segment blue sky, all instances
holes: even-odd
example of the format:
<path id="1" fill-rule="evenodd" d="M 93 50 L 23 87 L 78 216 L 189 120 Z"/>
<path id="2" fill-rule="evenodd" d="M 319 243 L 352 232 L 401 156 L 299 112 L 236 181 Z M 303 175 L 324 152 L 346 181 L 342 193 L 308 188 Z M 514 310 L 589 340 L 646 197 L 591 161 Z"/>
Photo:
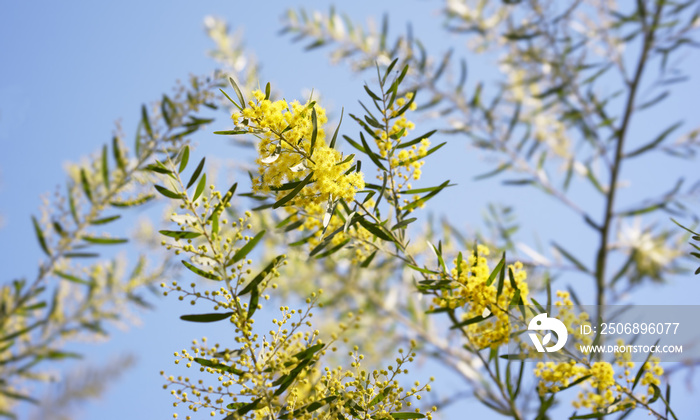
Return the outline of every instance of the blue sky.
<path id="1" fill-rule="evenodd" d="M 53 192 L 64 180 L 63 164 L 96 151 L 111 138 L 115 120 L 121 121 L 126 133 L 133 133 L 141 103 L 157 100 L 163 92 L 169 92 L 176 79 L 184 79 L 190 74 L 208 74 L 217 66 L 204 52 L 213 47 L 202 29 L 204 16 L 215 15 L 226 19 L 234 29 L 243 29 L 247 45 L 263 65 L 261 84 L 269 81 L 288 98 L 298 97 L 304 89 L 317 89 L 329 102 L 331 110 L 338 115 L 341 105 L 352 112 L 363 97 L 362 84 L 373 79 L 370 74 L 352 75 L 344 65 L 329 66 L 326 49 L 303 54 L 301 47 L 278 35 L 279 19 L 290 2 L 268 1 L 263 7 L 252 2 L 219 1 L 193 2 L 179 0 L 165 3 L 132 1 L 111 2 L 45 1 L 3 2 L 0 6 L 0 206 L 0 262 L 3 272 L 0 283 L 22 276 L 32 277 L 41 253 L 31 230 L 29 213 L 37 214 L 41 194 Z M 169 367 L 170 354 L 199 333 L 173 322 L 184 308 L 161 299 L 156 312 L 143 314 L 143 326 L 115 332 L 112 342 L 81 347 L 95 364 L 127 350 L 138 355 L 139 363 L 114 384 L 105 399 L 83 407 L 84 418 L 169 418 L 173 410 L 169 394 L 159 389 L 162 382 L 156 372 Z M 562 231 L 570 233 L 565 243 L 586 256 L 587 233 L 580 220 L 566 215 L 554 217 L 542 208 L 553 203 L 531 190 L 500 188 L 498 181 L 472 182 L 474 176 L 489 170 L 462 138 L 456 138 L 426 166 L 426 186 L 450 179 L 460 184 L 431 203 L 457 227 L 480 226 L 482 209 L 488 202 L 501 201 L 515 205 L 523 222 L 524 239 L 548 237 Z M 389 12 L 395 29 L 412 20 L 415 32 L 434 52 L 441 52 L 449 45 L 465 45 L 458 39 L 441 35 L 438 13 L 441 3 L 433 1 L 394 1 L 381 3 L 359 0 L 344 10 L 357 19 Z M 700 91 L 697 79 L 692 81 L 661 111 L 644 120 L 637 132 L 659 132 L 677 117 L 692 119 L 693 92 Z M 674 278 L 668 287 L 650 287 L 638 296 L 640 303 L 695 304 L 698 289 L 696 278 Z M 656 162 L 633 163 L 624 174 L 636 180 L 628 195 L 667 189 L 663 176 L 675 162 L 662 159 Z M 234 153 L 220 137 L 197 137 L 200 155 Z M 470 83 L 488 76 L 494 69 L 477 57 L 469 57 Z M 676 395 L 679 411 L 691 408 L 690 395 L 677 386 Z M 672 167 L 694 181 L 698 171 L 689 165 Z M 326 2 L 306 1 L 305 7 L 326 9 Z M 697 55 L 687 58 L 685 68 L 700 64 Z M 470 411 L 480 404 L 470 399 L 467 403 Z"/>

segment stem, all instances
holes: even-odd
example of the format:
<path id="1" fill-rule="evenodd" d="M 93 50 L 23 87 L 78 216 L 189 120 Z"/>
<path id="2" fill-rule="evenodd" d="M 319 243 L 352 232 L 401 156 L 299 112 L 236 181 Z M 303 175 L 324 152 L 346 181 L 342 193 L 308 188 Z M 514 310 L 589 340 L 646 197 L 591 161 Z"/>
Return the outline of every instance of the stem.
<path id="1" fill-rule="evenodd" d="M 655 30 L 659 21 L 664 2 L 658 5 L 650 28 L 643 19 L 642 24 L 644 32 L 644 37 L 641 54 L 638 60 L 634 76 L 629 85 L 629 92 L 621 125 L 619 129 L 614 158 L 611 169 L 610 182 L 605 204 L 604 222 L 601 231 L 599 248 L 597 254 L 595 275 L 596 279 L 596 291 L 597 319 L 600 320 L 604 314 L 606 284 L 605 283 L 605 274 L 608 256 L 608 244 L 612 221 L 614 217 L 613 211 L 618 179 L 623 158 L 623 148 L 629 125 L 634 109 L 634 102 L 654 39 Z"/>

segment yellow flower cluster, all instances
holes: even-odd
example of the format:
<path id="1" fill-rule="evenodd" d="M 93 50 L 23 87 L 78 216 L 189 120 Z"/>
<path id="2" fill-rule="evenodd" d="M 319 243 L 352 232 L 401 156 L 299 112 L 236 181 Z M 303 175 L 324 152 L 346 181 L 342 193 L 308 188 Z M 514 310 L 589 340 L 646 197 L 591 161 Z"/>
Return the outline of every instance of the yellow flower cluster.
<path id="1" fill-rule="evenodd" d="M 325 110 L 313 102 L 308 102 L 303 105 L 296 101 L 289 103 L 285 100 L 272 101 L 265 98 L 263 91 L 255 90 L 254 97 L 242 111 L 233 114 L 232 118 L 238 130 L 246 131 L 259 137 L 259 177 L 253 181 L 254 191 L 266 193 L 277 190 L 277 199 L 289 194 L 291 188 L 279 190 L 284 184 L 303 179 L 313 172 L 311 182 L 305 186 L 290 204 L 303 208 L 312 204 L 323 204 L 340 198 L 351 202 L 357 190 L 364 188 L 364 180 L 361 172 L 351 170 L 354 163 L 352 158 L 344 159 L 342 153 L 326 145 L 326 134 L 323 127 L 327 122 Z M 312 147 L 314 127 L 312 115 L 315 109 L 316 117 L 316 140 Z"/>
<path id="2" fill-rule="evenodd" d="M 548 392 L 555 393 L 570 385 L 575 381 L 588 374 L 588 371 L 586 367 L 578 364 L 573 360 L 561 363 L 549 362 L 539 362 L 536 367 L 534 373 L 536 377 L 540 378 L 537 388 L 540 395 L 543 396 Z"/>
<path id="3" fill-rule="evenodd" d="M 406 182 L 410 179 L 416 180 L 420 179 L 422 167 L 425 161 L 419 160 L 426 155 L 431 142 L 426 138 L 417 143 L 405 148 L 399 147 L 403 138 L 408 136 L 409 132 L 415 128 L 415 124 L 407 120 L 405 113 L 399 117 L 398 113 L 413 97 L 413 93 L 409 92 L 403 97 L 397 99 L 387 110 L 382 122 L 387 125 L 385 129 L 375 129 L 375 141 L 379 149 L 380 156 L 389 159 L 392 174 Z M 415 102 L 409 106 L 408 110 L 416 110 Z"/>
<path id="4" fill-rule="evenodd" d="M 593 390 L 579 393 L 579 402 L 574 402 L 574 406 L 585 407 L 595 411 L 605 408 L 614 402 L 621 389 L 616 383 L 614 377 L 614 370 L 611 364 L 607 362 L 599 361 L 594 363 L 588 370 L 587 374 L 591 375 L 587 382 L 592 386 Z"/>
<path id="5" fill-rule="evenodd" d="M 309 376 L 299 381 L 299 385 L 291 389 L 288 401 L 294 402 L 294 398 L 299 398 L 293 406 L 299 407 L 319 400 L 322 395 L 333 400 L 323 414 L 312 418 L 333 419 L 346 417 L 361 418 L 392 419 L 391 413 L 412 411 L 421 414 L 420 408 L 414 408 L 414 400 L 422 400 L 422 393 L 431 391 L 431 385 L 414 382 L 410 389 L 405 389 L 398 381 L 398 376 L 409 374 L 404 365 L 413 361 L 416 355 L 411 348 L 408 353 L 399 348 L 399 356 L 395 360 L 396 364 L 368 372 L 361 366 L 365 355 L 360 354 L 356 345 L 349 355 L 353 360 L 350 370 L 339 366 L 334 369 L 326 367 L 321 370 L 313 369 Z M 436 406 L 423 413 L 426 418 L 431 419 Z M 299 419 L 313 417 L 300 413 Z"/>
<path id="6" fill-rule="evenodd" d="M 565 389 L 581 378 L 589 376 L 584 382 L 593 389 L 579 392 L 578 399 L 571 403 L 577 408 L 586 407 L 595 412 L 606 408 L 613 403 L 620 394 L 621 387 L 615 383 L 613 367 L 610 363 L 599 361 L 588 367 L 573 360 L 559 363 L 552 362 L 538 363 L 534 373 L 540 380 L 537 387 L 539 393 L 542 397 L 547 393 L 555 393 Z"/>
<path id="7" fill-rule="evenodd" d="M 452 286 L 434 299 L 434 305 L 445 308 L 465 308 L 462 317 L 465 320 L 481 316 L 493 316 L 488 320 L 471 324 L 466 327 L 472 343 L 479 348 L 495 347 L 508 342 L 511 329 L 511 322 L 508 312 L 510 303 L 516 291 L 507 278 L 504 282 L 499 296 L 498 291 L 498 279 L 487 285 L 491 272 L 486 258 L 489 254 L 489 249 L 483 245 L 478 245 L 476 253 L 461 261 L 454 260 L 455 267 L 451 271 Z M 526 281 L 526 274 L 521 263 L 517 262 L 504 268 L 512 271 L 515 285 L 523 301 L 527 301 L 529 290 Z"/>
<path id="8" fill-rule="evenodd" d="M 589 316 L 585 311 L 577 315 L 574 312 L 574 305 L 569 292 L 558 290 L 555 295 L 559 298 L 554 304 L 558 311 L 556 317 L 563 322 L 567 329 L 568 333 L 574 337 L 580 345 L 590 345 L 592 342 L 591 335 L 583 334 L 580 327 L 584 325 L 590 327 Z"/>
<path id="9" fill-rule="evenodd" d="M 318 330 L 310 330 L 311 311 L 323 291 L 319 290 L 307 299 L 308 308 L 295 310 L 285 306 L 280 308 L 281 315 L 271 322 L 276 326 L 263 336 L 249 331 L 242 333 L 234 310 L 230 321 L 237 326 L 236 351 L 218 345 L 208 346 L 207 339 L 193 340 L 191 347 L 174 353 L 175 364 L 199 371 L 207 376 L 193 372 L 191 376 L 168 376 L 161 371 L 166 380 L 165 388 L 171 388 L 171 393 L 176 400 L 174 407 L 184 405 L 195 414 L 203 410 L 212 416 L 233 414 L 236 410 L 252 401 L 257 401 L 253 410 L 236 418 L 261 419 L 286 417 L 297 419 L 336 419 L 340 414 L 360 418 L 392 419 L 391 413 L 399 411 L 421 413 L 430 420 L 435 406 L 425 411 L 413 406 L 431 388 L 430 384 L 415 383 L 408 390 L 398 382 L 399 375 L 408 375 L 406 365 L 414 361 L 416 343 L 412 341 L 408 352 L 399 349 L 399 357 L 385 368 L 367 372 L 362 365 L 363 356 L 357 347 L 348 353 L 352 360 L 349 368 L 317 367 L 318 359 L 329 351 L 339 350 L 334 343 L 339 335 L 333 333 L 331 342 L 325 343 L 320 340 Z M 356 327 L 360 317 L 349 312 L 350 323 L 338 324 L 341 333 Z M 277 391 L 286 377 L 295 377 L 283 394 Z M 225 295 L 224 303 L 232 299 L 222 289 L 218 296 Z M 318 405 L 318 411 L 306 409 L 312 405 Z M 184 289 L 176 288 L 179 293 L 189 294 Z M 214 375 L 217 381 L 205 379 Z"/>
<path id="10" fill-rule="evenodd" d="M 590 365 L 586 361 L 580 362 L 575 361 L 538 363 L 534 373 L 540 380 L 537 387 L 539 393 L 542 397 L 547 393 L 555 393 L 565 389 L 581 378 L 589 377 L 579 385 L 583 388 L 572 403 L 575 408 L 587 408 L 594 412 L 610 412 L 637 407 L 637 400 L 646 403 L 655 392 L 651 384 L 658 386 L 663 370 L 659 365 L 659 358 L 652 357 L 644 366 L 645 371 L 639 383 L 647 386 L 645 395 L 634 395 L 631 390 L 634 380 L 634 376 L 631 370 L 636 364 L 630 361 L 631 356 L 630 352 L 616 353 L 615 364 L 623 370 L 616 376 L 613 364 L 603 361 L 597 361 Z M 563 298 L 563 304 L 568 298 L 568 293 L 559 291 L 558 295 Z M 621 347 L 624 343 L 620 339 L 617 344 Z"/>

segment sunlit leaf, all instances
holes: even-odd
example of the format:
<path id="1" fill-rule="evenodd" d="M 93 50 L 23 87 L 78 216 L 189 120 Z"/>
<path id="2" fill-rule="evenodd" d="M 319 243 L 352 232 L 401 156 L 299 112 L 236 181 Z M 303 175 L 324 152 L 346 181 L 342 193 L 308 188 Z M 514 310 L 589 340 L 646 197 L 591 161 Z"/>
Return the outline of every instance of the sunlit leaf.
<path id="1" fill-rule="evenodd" d="M 184 315 L 180 316 L 181 320 L 192 322 L 205 323 L 215 322 L 223 320 L 228 319 L 235 313 L 233 312 L 224 312 L 226 313 L 216 312 L 218 313 L 196 314 L 188 315 Z"/>

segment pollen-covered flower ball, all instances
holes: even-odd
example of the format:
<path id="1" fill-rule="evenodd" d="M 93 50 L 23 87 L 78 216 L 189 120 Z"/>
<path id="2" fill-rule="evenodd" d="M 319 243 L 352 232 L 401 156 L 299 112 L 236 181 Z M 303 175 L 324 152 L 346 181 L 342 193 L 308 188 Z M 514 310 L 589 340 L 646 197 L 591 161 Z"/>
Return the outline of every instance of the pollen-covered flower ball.
<path id="1" fill-rule="evenodd" d="M 325 204 L 330 200 L 344 199 L 351 202 L 356 192 L 364 187 L 364 179 L 362 173 L 352 169 L 355 161 L 351 156 L 347 157 L 327 144 L 324 126 L 327 122 L 325 109 L 310 100 L 304 106 L 297 101 L 289 103 L 285 100 L 271 101 L 261 90 L 256 90 L 254 94 L 255 100 L 249 101 L 246 108 L 231 115 L 235 124 L 260 138 L 258 146 L 258 175 L 253 181 L 253 187 L 256 192 L 275 193 L 279 199 L 289 194 L 291 189 L 290 183 L 303 180 L 310 176 L 307 183 L 289 204 L 303 208 L 315 204 Z"/>

